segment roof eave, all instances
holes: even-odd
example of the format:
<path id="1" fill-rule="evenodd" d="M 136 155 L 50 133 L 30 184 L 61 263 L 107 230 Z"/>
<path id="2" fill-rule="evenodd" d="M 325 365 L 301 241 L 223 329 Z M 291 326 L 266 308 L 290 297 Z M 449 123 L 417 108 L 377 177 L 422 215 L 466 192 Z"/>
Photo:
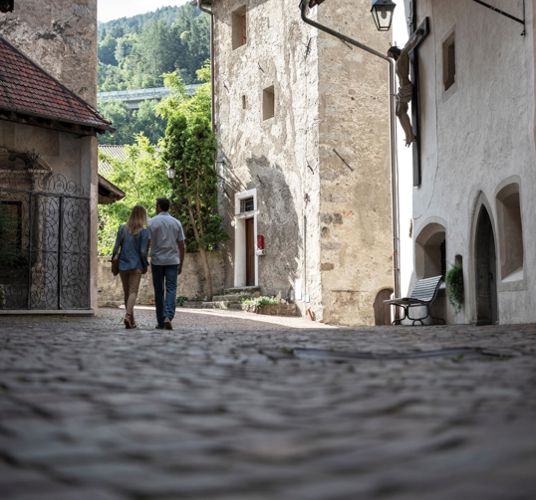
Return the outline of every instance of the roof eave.
<path id="1" fill-rule="evenodd" d="M 78 135 L 94 135 L 104 133 L 108 131 L 113 132 L 116 130 L 108 123 L 101 125 L 95 123 L 80 121 L 73 121 L 66 119 L 29 112 L 25 110 L 17 109 L 0 108 L 0 119 L 13 122 L 46 128 L 51 128 Z"/>

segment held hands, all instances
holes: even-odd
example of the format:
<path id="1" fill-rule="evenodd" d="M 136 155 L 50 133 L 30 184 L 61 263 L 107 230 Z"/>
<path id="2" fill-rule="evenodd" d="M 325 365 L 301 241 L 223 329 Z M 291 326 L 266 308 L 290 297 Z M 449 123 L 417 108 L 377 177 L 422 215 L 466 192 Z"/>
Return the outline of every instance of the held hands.
<path id="1" fill-rule="evenodd" d="M 147 272 L 147 267 L 143 267 L 145 268 L 142 268 L 141 272 L 142 274 L 146 274 Z"/>
<path id="2" fill-rule="evenodd" d="M 178 268 L 178 275 L 180 275 L 182 271 L 182 264 L 180 264 Z"/>

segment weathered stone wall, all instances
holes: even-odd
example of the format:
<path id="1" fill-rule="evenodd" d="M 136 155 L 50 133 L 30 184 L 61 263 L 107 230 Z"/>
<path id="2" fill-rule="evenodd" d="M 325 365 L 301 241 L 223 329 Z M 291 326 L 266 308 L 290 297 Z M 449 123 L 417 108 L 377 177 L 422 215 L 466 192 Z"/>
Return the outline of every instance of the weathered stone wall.
<path id="1" fill-rule="evenodd" d="M 99 307 L 123 305 L 124 301 L 120 277 L 114 277 L 111 272 L 110 257 L 100 256 L 98 260 L 97 280 L 98 284 L 98 303 Z M 187 253 L 182 272 L 179 278 L 178 296 L 185 296 L 189 298 L 204 296 L 205 277 L 199 254 L 193 254 Z M 218 293 L 223 290 L 224 280 L 224 270 L 222 257 L 219 252 L 209 253 L 209 265 L 211 266 L 214 292 Z M 137 303 L 143 305 L 154 305 L 154 294 L 150 269 L 142 278 Z"/>
<path id="2" fill-rule="evenodd" d="M 266 294 L 305 296 L 318 307 L 322 307 L 318 283 L 318 168 L 318 130 L 315 125 L 318 119 L 318 78 L 316 58 L 316 43 L 307 27 L 300 19 L 296 2 L 289 0 L 229 0 L 215 3 L 215 62 L 216 124 L 221 158 L 225 160 L 221 174 L 225 179 L 219 203 L 232 239 L 224 246 L 227 286 L 239 285 L 234 271 L 241 263 L 235 261 L 236 231 L 241 221 L 235 218 L 235 194 L 249 189 L 257 189 L 256 232 L 265 236 L 266 255 L 256 257 L 258 283 Z M 247 44 L 233 50 L 231 42 L 232 12 L 247 3 Z M 262 110 L 262 90 L 273 85 L 275 92 L 275 117 L 263 121 Z M 295 279 L 301 279 L 299 290 L 295 290 Z M 307 232 L 308 244 L 303 240 Z"/>
<path id="3" fill-rule="evenodd" d="M 321 275 L 325 322 L 341 324 L 374 324 L 373 304 L 377 293 L 382 289 L 393 287 L 390 159 L 389 148 L 389 111 L 388 62 L 364 51 L 347 45 L 322 32 L 319 36 L 320 153 L 321 203 L 319 216 L 321 229 Z M 369 0 L 348 0 L 322 5 L 318 10 L 320 22 L 357 39 L 361 42 L 380 51 L 389 46 L 389 35 L 377 31 L 371 18 Z"/>
<path id="4" fill-rule="evenodd" d="M 97 67 L 96 50 L 97 0 L 16 0 L 14 12 L 8 13 L 0 13 L 0 34 L 68 88 L 94 106 L 96 105 L 96 73 Z"/>
<path id="5" fill-rule="evenodd" d="M 237 192 L 256 189 L 258 202 L 255 217 L 257 232 L 266 236 L 266 255 L 257 257 L 258 283 L 266 294 L 278 293 L 295 298 L 302 312 L 310 308 L 318 320 L 347 324 L 370 323 L 373 319 L 374 296 L 382 287 L 392 287 L 391 257 L 392 253 L 390 188 L 387 65 L 313 29 L 301 20 L 298 3 L 293 0 L 223 0 L 214 2 L 215 24 L 215 64 L 216 122 L 224 182 L 221 192 L 220 205 L 232 238 L 224 248 L 227 286 L 237 284 L 236 246 L 244 243 L 234 238 L 239 233 L 240 219 L 235 217 L 235 196 Z M 367 1 L 342 0 L 333 5 L 327 3 L 309 13 L 314 18 L 319 12 L 330 13 L 324 21 L 377 47 L 388 47 L 388 36 L 375 34 Z M 232 50 L 232 12 L 247 5 L 247 44 Z M 276 100 L 275 118 L 262 120 L 262 89 L 274 85 Z M 332 150 L 337 150 L 352 167 L 350 171 Z"/>

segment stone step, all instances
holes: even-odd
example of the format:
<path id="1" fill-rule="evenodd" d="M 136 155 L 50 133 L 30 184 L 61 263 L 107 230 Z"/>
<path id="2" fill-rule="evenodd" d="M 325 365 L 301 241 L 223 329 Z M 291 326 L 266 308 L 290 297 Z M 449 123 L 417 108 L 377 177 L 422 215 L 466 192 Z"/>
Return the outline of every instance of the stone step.
<path id="1" fill-rule="evenodd" d="M 243 310 L 243 311 L 266 315 L 281 316 L 300 316 L 299 311 L 296 304 L 268 304 L 261 307 L 256 307 L 252 305 L 248 305 L 235 301 L 214 301 L 210 302 L 196 301 L 187 301 L 182 305 L 187 308 L 206 309 L 235 310 Z"/>
<path id="2" fill-rule="evenodd" d="M 214 295 L 213 297 L 213 301 L 216 302 L 224 301 L 233 302 L 240 302 L 244 298 L 253 297 L 253 295 L 251 294 L 227 294 L 223 295 Z"/>
<path id="3" fill-rule="evenodd" d="M 201 301 L 187 301 L 182 305 L 187 308 L 202 309 L 210 309 L 233 310 L 242 310 L 242 303 L 235 301 L 213 301 L 209 302 Z"/>
<path id="4" fill-rule="evenodd" d="M 251 295 L 260 294 L 261 290 L 260 287 L 256 286 L 250 286 L 248 287 L 243 287 L 224 289 L 224 295 Z"/>

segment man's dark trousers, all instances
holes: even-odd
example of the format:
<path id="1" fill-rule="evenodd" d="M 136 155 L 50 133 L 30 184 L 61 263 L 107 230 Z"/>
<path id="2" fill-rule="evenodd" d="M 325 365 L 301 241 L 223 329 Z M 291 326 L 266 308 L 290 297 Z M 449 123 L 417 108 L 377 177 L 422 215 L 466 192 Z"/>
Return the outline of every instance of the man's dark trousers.
<path id="1" fill-rule="evenodd" d="M 163 327 L 165 318 L 172 320 L 175 316 L 178 273 L 178 265 L 157 265 L 151 264 L 153 284 L 155 292 L 155 301 L 158 326 Z"/>

